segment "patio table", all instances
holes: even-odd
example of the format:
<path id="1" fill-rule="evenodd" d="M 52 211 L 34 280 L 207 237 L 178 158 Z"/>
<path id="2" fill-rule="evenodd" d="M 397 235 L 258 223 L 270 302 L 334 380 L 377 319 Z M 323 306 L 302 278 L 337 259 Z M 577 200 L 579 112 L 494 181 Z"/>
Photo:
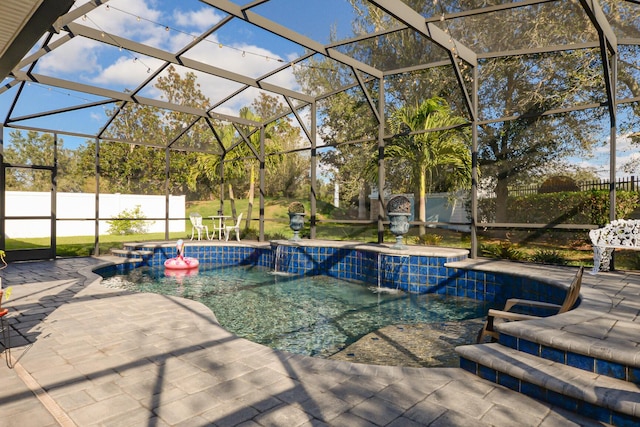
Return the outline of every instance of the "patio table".
<path id="1" fill-rule="evenodd" d="M 212 219 L 213 225 L 213 232 L 211 236 L 211 239 L 213 239 L 217 230 L 218 233 L 218 240 L 222 240 L 222 235 L 224 231 L 225 227 L 225 221 L 227 218 L 231 218 L 230 216 L 226 215 L 213 215 L 209 217 Z"/>

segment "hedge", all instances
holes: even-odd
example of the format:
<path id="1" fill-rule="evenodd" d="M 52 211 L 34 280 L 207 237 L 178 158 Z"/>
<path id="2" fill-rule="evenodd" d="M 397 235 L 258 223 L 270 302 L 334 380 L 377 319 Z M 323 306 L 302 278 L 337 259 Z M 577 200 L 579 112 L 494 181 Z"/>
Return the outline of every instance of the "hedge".
<path id="1" fill-rule="evenodd" d="M 609 192 L 605 190 L 594 190 L 579 192 L 561 192 L 512 197 L 507 198 L 507 221 L 513 223 L 571 224 L 593 224 L 602 226 L 609 222 Z M 636 191 L 628 191 L 618 190 L 616 194 L 616 218 L 626 218 L 640 205 L 640 193 Z M 481 222 L 495 222 L 495 198 L 478 200 L 478 215 Z"/>

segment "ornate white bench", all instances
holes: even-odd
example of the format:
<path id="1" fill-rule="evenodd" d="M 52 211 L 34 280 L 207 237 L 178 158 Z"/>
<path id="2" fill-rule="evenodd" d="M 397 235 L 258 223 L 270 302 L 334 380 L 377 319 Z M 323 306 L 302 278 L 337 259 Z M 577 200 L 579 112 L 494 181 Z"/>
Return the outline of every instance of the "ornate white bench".
<path id="1" fill-rule="evenodd" d="M 599 271 L 608 271 L 610 267 L 611 255 L 614 249 L 619 249 L 640 250 L 640 220 L 629 220 L 621 219 L 610 222 L 605 227 L 589 231 L 589 235 L 593 245 L 594 255 L 594 267 L 590 274 L 595 274 Z"/>

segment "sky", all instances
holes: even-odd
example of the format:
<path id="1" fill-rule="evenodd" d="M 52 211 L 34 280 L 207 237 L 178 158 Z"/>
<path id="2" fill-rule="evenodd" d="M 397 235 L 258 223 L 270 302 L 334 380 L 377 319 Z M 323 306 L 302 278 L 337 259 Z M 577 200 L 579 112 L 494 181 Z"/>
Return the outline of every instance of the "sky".
<path id="1" fill-rule="evenodd" d="M 199 34 L 224 18 L 226 14 L 195 0 L 112 0 L 76 22 L 109 34 L 118 34 L 163 50 L 177 52 L 193 40 L 193 36 Z M 159 60 L 114 47 L 109 47 L 85 38 L 77 37 L 40 60 L 34 72 L 120 91 L 125 89 L 133 90 L 162 64 Z M 224 68 L 251 77 L 261 76 L 279 66 L 278 58 L 287 61 L 305 53 L 300 47 L 271 34 L 239 22 L 226 25 L 186 54 L 187 58 L 210 64 L 224 64 Z M 300 0 L 270 0 L 268 7 L 256 6 L 255 12 L 321 43 L 329 42 L 330 32 L 334 31 L 338 38 L 351 34 L 351 22 L 354 12 L 347 0 L 304 0 L 304 14 L 298 15 L 289 12 L 300 6 Z M 14 116 L 90 102 L 101 99 L 89 95 L 32 84 L 27 87 Z M 66 115 L 68 129 L 77 132 L 93 134 L 105 123 L 106 109 L 112 109 L 111 105 Z M 236 82 L 199 74 L 198 79 L 202 92 L 211 99 L 218 99 L 232 93 L 240 87 Z M 571 164 L 594 167 L 599 175 L 606 178 L 609 174 L 608 143 L 593 152 L 593 159 L 570 159 Z M 240 96 L 218 108 L 215 112 L 237 115 L 239 108 L 250 104 L 258 91 L 248 90 Z M 618 166 L 623 165 L 629 159 L 638 155 L 626 138 L 618 138 Z M 270 83 L 294 90 L 298 88 L 292 73 L 286 70 L 269 79 Z M 0 116 L 4 117 L 16 88 L 0 95 Z M 58 127 L 62 117 L 55 115 L 39 120 L 36 125 Z M 84 138 L 65 137 L 65 146 L 72 148 L 84 142 Z M 143 91 L 140 95 L 153 98 L 161 96 L 156 89 L 152 88 Z M 87 2 L 78 0 L 71 10 Z M 249 0 L 235 0 L 234 3 L 243 4 Z"/>

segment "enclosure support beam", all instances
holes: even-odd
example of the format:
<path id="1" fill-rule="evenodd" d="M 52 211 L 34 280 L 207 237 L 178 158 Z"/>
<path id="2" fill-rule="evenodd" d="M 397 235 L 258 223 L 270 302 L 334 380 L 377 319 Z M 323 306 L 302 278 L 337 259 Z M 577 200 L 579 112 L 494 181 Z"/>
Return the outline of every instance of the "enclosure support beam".
<path id="1" fill-rule="evenodd" d="M 170 198 L 170 149 L 165 147 L 165 236 L 165 240 L 169 240 L 170 235 L 169 232 L 169 220 Z"/>
<path id="2" fill-rule="evenodd" d="M 316 210 L 317 192 L 316 194 L 317 186 L 317 145 L 316 134 L 317 136 L 316 127 L 317 126 L 316 119 L 316 104 L 314 101 L 311 105 L 311 144 L 310 183 L 311 189 L 310 208 L 311 212 L 310 225 L 310 239 L 316 239 L 316 224 L 317 214 Z"/>
<path id="3" fill-rule="evenodd" d="M 94 256 L 100 256 L 99 239 L 99 211 L 100 203 L 99 199 L 100 189 L 100 139 L 95 137 L 95 192 L 94 215 Z"/>
<path id="4" fill-rule="evenodd" d="M 610 58 L 611 64 L 609 72 L 605 77 L 610 83 L 611 90 L 609 97 L 610 109 L 609 107 L 610 117 L 610 193 L 610 213 L 609 217 L 611 221 L 616 220 L 616 213 L 615 209 L 616 203 L 616 157 L 617 143 L 616 139 L 617 131 L 617 105 L 615 89 L 617 82 L 617 53 L 612 53 Z M 606 65 L 606 56 L 604 62 Z M 602 53 L 605 55 L 606 51 Z"/>
<path id="5" fill-rule="evenodd" d="M 266 160 L 265 151 L 265 128 L 263 124 L 260 129 L 260 144 L 259 167 L 259 194 L 260 192 L 259 201 L 259 236 L 258 240 L 262 243 L 265 239 L 264 232 L 265 206 L 265 202 L 264 198 L 265 194 L 265 158 Z"/>
<path id="6" fill-rule="evenodd" d="M 477 221 L 478 217 L 478 181 L 479 177 L 478 172 L 478 88 L 478 68 L 473 66 L 472 98 L 471 107 L 473 111 L 472 115 L 473 119 L 472 128 L 472 145 L 471 149 L 472 163 L 472 175 L 471 198 L 471 223 L 470 227 L 471 241 L 470 255 L 473 260 L 478 257 Z"/>
<path id="7" fill-rule="evenodd" d="M 384 243 L 384 226 L 385 206 L 384 201 L 385 175 L 386 175 L 384 158 L 385 144 L 384 136 L 385 134 L 385 117 L 384 112 L 385 102 L 384 81 L 384 77 L 381 77 L 379 85 L 378 116 L 380 120 L 378 127 L 378 157 L 377 161 L 378 165 L 378 207 L 377 230 L 377 240 L 379 244 Z"/>

